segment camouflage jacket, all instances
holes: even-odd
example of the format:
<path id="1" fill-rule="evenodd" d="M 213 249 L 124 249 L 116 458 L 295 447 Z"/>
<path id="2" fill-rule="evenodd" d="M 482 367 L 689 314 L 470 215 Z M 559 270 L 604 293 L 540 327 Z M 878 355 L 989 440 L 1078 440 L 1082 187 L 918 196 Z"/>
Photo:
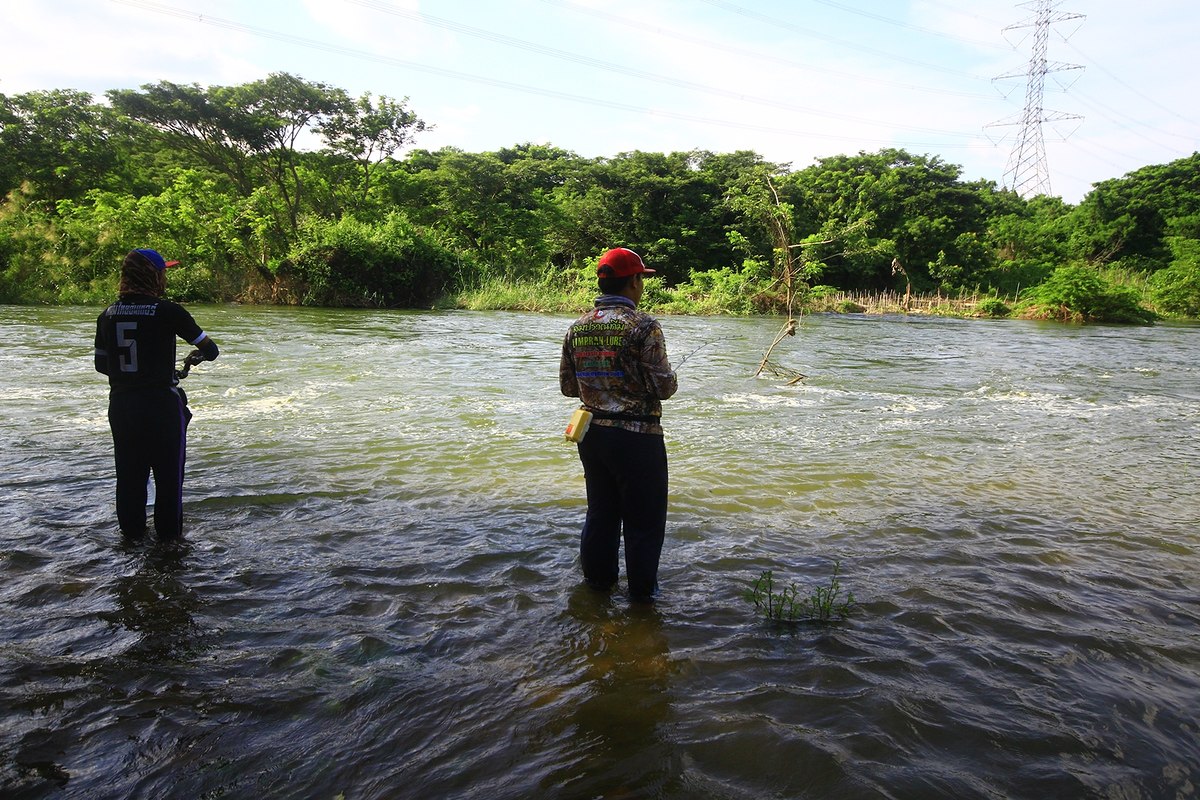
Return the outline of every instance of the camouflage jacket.
<path id="1" fill-rule="evenodd" d="M 617 427 L 636 432 L 662 435 L 661 419 L 661 400 L 669 398 L 677 391 L 677 379 L 669 364 L 661 326 L 652 316 L 636 309 L 632 301 L 620 296 L 605 295 L 596 299 L 594 308 L 573 323 L 565 336 L 560 364 L 560 389 L 566 397 L 579 397 L 584 407 L 596 414 L 590 424 Z"/>

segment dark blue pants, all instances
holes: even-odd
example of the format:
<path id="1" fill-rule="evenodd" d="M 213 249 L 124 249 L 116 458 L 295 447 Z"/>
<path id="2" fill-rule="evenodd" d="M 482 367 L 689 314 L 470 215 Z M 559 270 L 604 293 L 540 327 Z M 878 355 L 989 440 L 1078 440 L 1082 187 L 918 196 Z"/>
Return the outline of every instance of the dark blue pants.
<path id="1" fill-rule="evenodd" d="M 186 431 L 191 415 L 181 392 L 167 388 L 111 391 L 108 414 L 113 437 L 116 474 L 116 511 L 121 532 L 132 538 L 140 538 L 146 531 L 147 480 L 152 473 L 155 483 L 154 523 L 157 535 L 162 541 L 182 537 L 182 491 L 186 445 Z"/>
<path id="2" fill-rule="evenodd" d="M 627 580 L 630 596 L 638 600 L 649 600 L 657 587 L 657 572 L 665 534 L 668 480 L 667 459 L 663 436 L 630 432 L 619 428 L 593 424 L 578 447 L 585 474 L 588 508 L 581 538 L 581 560 L 585 580 L 594 587 L 608 589 L 618 581 L 619 547 L 623 534 Z"/>

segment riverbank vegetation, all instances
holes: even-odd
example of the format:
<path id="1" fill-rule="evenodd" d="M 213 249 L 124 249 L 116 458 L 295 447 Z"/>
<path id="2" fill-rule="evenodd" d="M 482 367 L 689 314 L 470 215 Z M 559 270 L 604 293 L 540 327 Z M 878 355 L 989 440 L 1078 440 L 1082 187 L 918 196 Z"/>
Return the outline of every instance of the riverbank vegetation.
<path id="1" fill-rule="evenodd" d="M 742 314 L 810 311 L 927 313 L 1088 321 L 1144 322 L 1161 316 L 1200 317 L 1200 153 L 1096 184 L 1077 207 L 1044 195 L 1026 200 L 987 181 L 964 181 L 960 168 L 937 157 L 893 149 L 823 158 L 803 167 L 768 162 L 753 152 L 632 152 L 592 159 L 547 145 L 521 144 L 484 154 L 414 147 L 427 125 L 404 101 L 368 94 L 355 98 L 338 88 L 281 73 L 245 85 L 205 87 L 164 82 L 96 97 L 69 89 L 0 96 L 0 303 L 107 303 L 114 297 L 121 255 L 133 247 L 152 246 L 184 263 L 172 276 L 170 291 L 177 300 L 377 307 L 452 307 L 575 312 L 591 303 L 594 259 L 611 245 L 635 248 L 658 272 L 643 302 L 657 313 Z"/>

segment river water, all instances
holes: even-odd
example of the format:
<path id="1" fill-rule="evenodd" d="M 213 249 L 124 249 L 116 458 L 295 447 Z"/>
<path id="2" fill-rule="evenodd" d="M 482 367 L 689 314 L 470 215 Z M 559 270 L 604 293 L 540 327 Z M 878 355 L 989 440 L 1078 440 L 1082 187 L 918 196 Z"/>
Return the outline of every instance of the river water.
<path id="1" fill-rule="evenodd" d="M 651 610 L 580 587 L 576 550 L 585 494 L 580 465 L 561 432 L 574 405 L 557 392 L 557 360 L 568 317 L 512 313 L 344 311 L 218 306 L 191 309 L 222 347 L 222 358 L 195 368 L 185 382 L 193 410 L 185 501 L 187 546 L 122 545 L 115 527 L 105 382 L 90 367 L 95 308 L 0 308 L 0 796 L 14 797 L 575 798 L 1159 798 L 1196 797 L 1200 784 L 1200 327 L 1071 327 L 1023 322 L 838 316 L 806 318 L 775 359 L 809 376 L 797 386 L 752 374 L 780 319 L 666 318 L 662 322 L 681 388 L 664 406 L 672 490 L 659 602 Z M 763 570 L 802 589 L 827 585 L 836 565 L 858 604 L 839 625 L 787 624 L 764 620 L 743 595 Z"/>

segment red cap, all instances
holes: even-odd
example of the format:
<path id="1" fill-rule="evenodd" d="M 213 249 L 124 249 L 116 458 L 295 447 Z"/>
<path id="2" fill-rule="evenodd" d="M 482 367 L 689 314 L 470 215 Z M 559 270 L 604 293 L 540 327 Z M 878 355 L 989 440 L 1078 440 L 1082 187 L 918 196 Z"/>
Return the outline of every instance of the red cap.
<path id="1" fill-rule="evenodd" d="M 619 277 L 625 277 L 642 273 L 652 273 L 656 271 L 646 268 L 640 256 L 633 251 L 626 248 L 614 248 L 603 254 L 599 260 L 597 268 L 597 275 L 602 278 Z"/>

